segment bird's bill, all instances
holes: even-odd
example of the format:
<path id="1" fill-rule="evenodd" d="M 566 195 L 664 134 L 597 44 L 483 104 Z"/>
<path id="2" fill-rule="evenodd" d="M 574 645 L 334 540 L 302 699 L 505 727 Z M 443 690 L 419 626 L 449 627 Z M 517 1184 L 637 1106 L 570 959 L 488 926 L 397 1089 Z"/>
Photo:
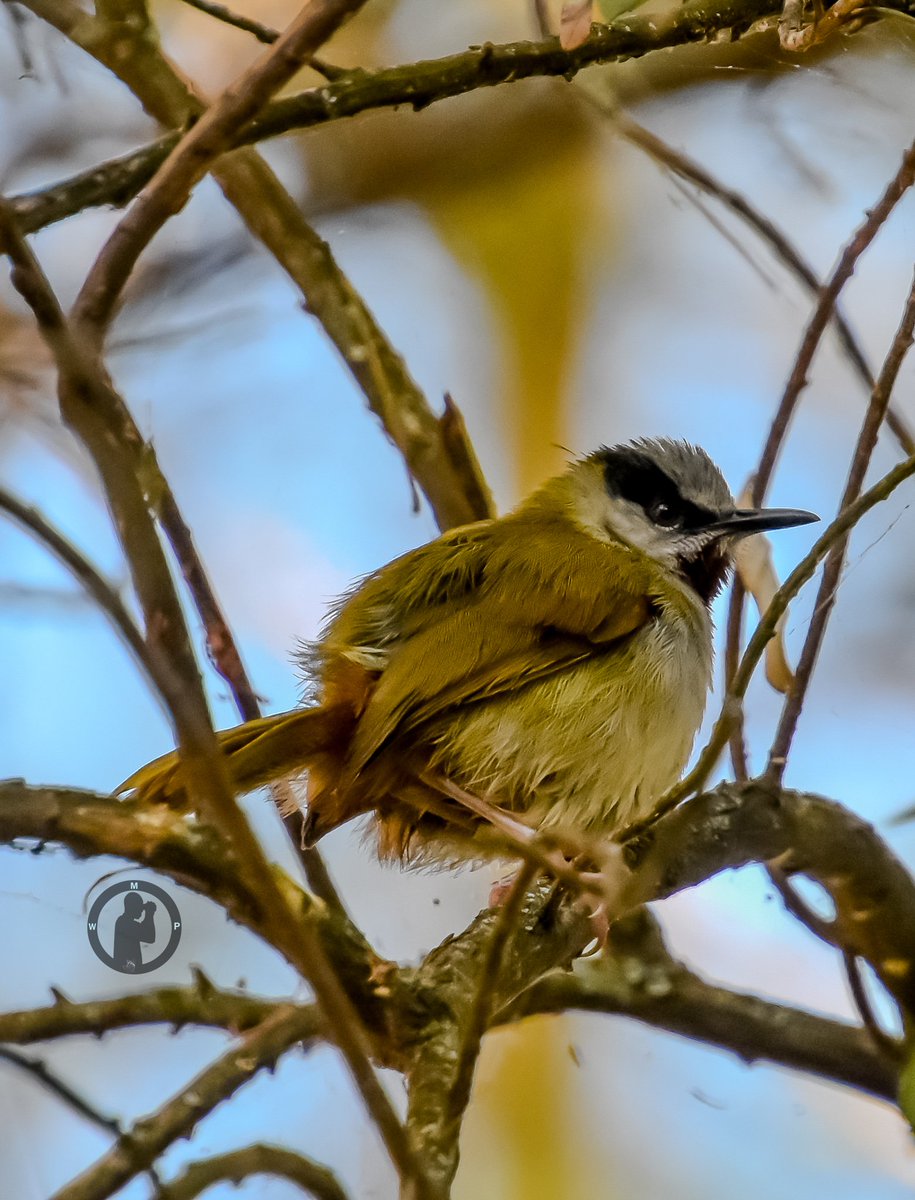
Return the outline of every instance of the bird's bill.
<path id="1" fill-rule="evenodd" d="M 808 511 L 788 509 L 749 509 L 736 511 L 720 518 L 707 526 L 708 531 L 733 536 L 741 536 L 762 532 L 793 527 L 815 522 L 821 518 Z"/>

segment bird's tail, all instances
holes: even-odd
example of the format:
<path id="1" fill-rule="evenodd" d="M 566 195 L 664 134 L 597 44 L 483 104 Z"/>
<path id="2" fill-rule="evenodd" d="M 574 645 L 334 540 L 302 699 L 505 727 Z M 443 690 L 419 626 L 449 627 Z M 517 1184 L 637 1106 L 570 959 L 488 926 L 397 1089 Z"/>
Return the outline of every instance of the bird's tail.
<path id="1" fill-rule="evenodd" d="M 335 705 L 294 710 L 253 720 L 217 734 L 219 745 L 225 755 L 236 793 L 243 793 L 278 780 L 299 774 L 333 755 L 352 725 L 352 710 L 343 711 Z M 171 752 L 144 766 L 121 784 L 117 793 L 131 792 L 144 801 L 175 804 L 184 802 L 185 780 L 178 752 Z"/>

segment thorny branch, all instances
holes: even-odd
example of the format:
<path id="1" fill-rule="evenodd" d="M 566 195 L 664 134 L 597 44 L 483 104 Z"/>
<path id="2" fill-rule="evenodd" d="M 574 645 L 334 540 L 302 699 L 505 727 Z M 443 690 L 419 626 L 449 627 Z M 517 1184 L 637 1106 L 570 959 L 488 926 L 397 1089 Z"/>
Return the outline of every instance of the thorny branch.
<path id="1" fill-rule="evenodd" d="M 236 991 L 217 988 L 198 970 L 193 985 L 155 989 L 114 999 L 75 1003 L 57 991 L 54 1003 L 45 1007 L 0 1014 L 0 1042 L 24 1045 L 69 1035 L 88 1034 L 99 1037 L 106 1032 L 141 1025 L 166 1024 L 176 1031 L 188 1025 L 222 1028 L 235 1032 L 243 1032 L 263 1022 L 282 1003 Z M 317 1009 L 312 1006 L 313 1037 L 321 1031 Z"/>
<path id="2" fill-rule="evenodd" d="M 697 883 L 722 870 L 777 859 L 786 871 L 806 874 L 820 882 L 833 897 L 844 944 L 867 961 L 906 1014 L 915 1005 L 915 883 L 872 829 L 844 809 L 819 797 L 779 790 L 760 780 L 741 786 L 723 784 L 664 817 L 628 850 L 632 872 L 625 903 L 636 906 Z M 480 966 L 503 917 L 498 910 L 482 914 L 462 936 L 444 942 L 415 972 L 389 964 L 349 970 L 350 996 L 373 1032 L 376 1058 L 405 1071 L 410 1085 L 408 1131 L 434 1181 L 444 1186 L 456 1167 L 458 1121 L 453 1109 L 454 1083 L 464 1070 L 461 1048 L 479 1011 Z M 629 962 L 624 971 L 628 991 L 618 982 L 601 1003 L 577 998 L 572 1002 L 618 1012 L 731 1049 L 743 1057 L 781 1062 L 891 1098 L 896 1069 L 862 1031 L 704 984 L 675 964 L 664 966 L 664 987 L 655 989 L 657 952 L 652 951 L 640 981 Z M 115 852 L 161 870 L 229 906 L 221 852 L 205 829 L 183 819 L 158 851 L 149 851 L 149 831 L 129 804 L 86 793 L 54 792 L 41 803 L 39 791 L 11 783 L 0 790 L 0 841 L 59 842 L 79 854 Z M 539 886 L 525 896 L 521 918 L 500 949 L 501 969 L 487 980 L 494 1022 L 557 1006 L 544 1000 L 559 983 L 551 973 L 568 967 L 591 935 L 586 915 L 572 903 L 552 904 L 550 888 Z M 215 1019 L 231 1028 L 258 1027 L 286 1005 L 214 990 L 199 980 L 196 989 L 173 989 L 83 1007 L 63 999 L 39 1013 L 0 1015 L 0 1036 L 25 1042 L 88 1031 L 96 1018 L 104 1029 L 144 1020 L 177 1022 Z M 324 1031 L 315 1008 L 297 1008 L 303 1038 Z M 110 827 L 116 807 L 126 807 L 122 829 Z M 631 942 L 617 944 L 632 960 Z M 237 917 L 244 920 L 244 907 L 236 902 Z"/>
<path id="3" fill-rule="evenodd" d="M 769 0 L 730 0 L 716 4 L 692 0 L 663 20 L 635 16 L 594 27 L 590 39 L 572 51 L 562 51 L 556 38 L 475 47 L 446 57 L 368 71 L 353 70 L 326 85 L 273 101 L 251 125 L 237 131 L 235 145 L 248 145 L 286 133 L 322 125 L 373 110 L 408 105 L 417 110 L 473 90 L 547 76 L 569 79 L 589 65 L 639 57 L 672 47 L 709 40 L 728 31 L 738 34 L 764 18 L 778 16 L 780 5 Z M 173 132 L 141 149 L 63 182 L 14 199 L 16 212 L 28 233 L 90 206 L 127 203 L 146 184 L 177 143 L 179 135 Z M 60 27 L 54 16 L 60 0 L 28 0 L 25 7 Z M 901 0 L 881 5 L 884 10 L 908 11 L 909 4 Z"/>
<path id="4" fill-rule="evenodd" d="M 273 1067 L 281 1055 L 312 1033 L 312 1014 L 290 1006 L 281 1006 L 262 1023 L 240 1037 L 231 1050 L 205 1069 L 156 1112 L 138 1121 L 118 1138 L 110 1150 L 92 1166 L 56 1193 L 53 1200 L 106 1200 L 137 1174 L 149 1168 L 166 1148 L 179 1138 L 188 1136 L 199 1122 L 263 1069 Z"/>

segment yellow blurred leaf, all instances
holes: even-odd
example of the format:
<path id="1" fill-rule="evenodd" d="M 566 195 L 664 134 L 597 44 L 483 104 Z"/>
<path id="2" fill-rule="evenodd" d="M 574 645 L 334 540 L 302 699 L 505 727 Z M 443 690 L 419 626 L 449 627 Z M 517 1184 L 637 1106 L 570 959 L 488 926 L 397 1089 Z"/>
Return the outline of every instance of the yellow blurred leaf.
<path id="1" fill-rule="evenodd" d="M 613 208 L 602 193 L 594 143 L 580 114 L 567 111 L 544 121 L 541 108 L 517 131 L 524 136 L 500 168 L 468 180 L 463 186 L 427 192 L 424 204 L 445 243 L 483 286 L 502 333 L 503 371 L 492 383 L 493 404 L 500 404 L 516 465 L 516 490 L 525 493 L 563 466 L 568 456 L 560 447 L 568 440 L 568 388 L 591 299 L 590 290 L 605 247 L 604 231 L 612 227 Z"/>
<path id="2" fill-rule="evenodd" d="M 743 538 L 738 544 L 735 556 L 737 573 L 748 593 L 752 594 L 761 617 L 765 614 L 780 583 L 774 566 L 769 538 L 763 532 Z M 787 658 L 785 638 L 786 611 L 776 625 L 775 636 L 767 643 L 765 654 L 765 673 L 767 681 L 777 691 L 785 695 L 790 689 L 795 678 Z M 752 507 L 749 483 L 738 499 L 738 507 Z"/>

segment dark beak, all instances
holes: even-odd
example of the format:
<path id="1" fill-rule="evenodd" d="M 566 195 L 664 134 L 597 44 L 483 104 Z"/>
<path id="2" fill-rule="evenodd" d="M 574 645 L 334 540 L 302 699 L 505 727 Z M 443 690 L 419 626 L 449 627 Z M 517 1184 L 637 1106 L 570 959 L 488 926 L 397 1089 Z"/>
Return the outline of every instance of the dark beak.
<path id="1" fill-rule="evenodd" d="M 710 523 L 706 528 L 709 532 L 738 537 L 765 531 L 794 527 L 818 521 L 819 517 L 813 513 L 801 510 L 782 509 L 736 510 Z"/>

